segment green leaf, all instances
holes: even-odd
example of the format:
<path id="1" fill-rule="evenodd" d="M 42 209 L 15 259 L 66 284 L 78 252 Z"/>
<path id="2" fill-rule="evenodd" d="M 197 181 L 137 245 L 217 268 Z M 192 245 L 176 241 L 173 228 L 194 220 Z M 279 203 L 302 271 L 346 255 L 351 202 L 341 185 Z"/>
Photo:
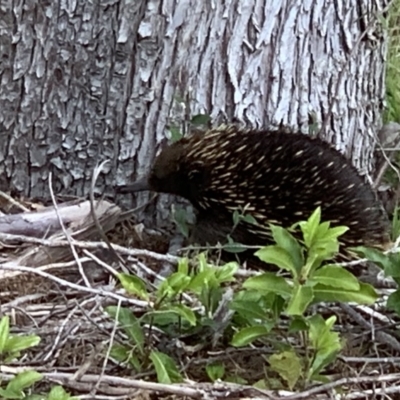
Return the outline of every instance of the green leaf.
<path id="1" fill-rule="evenodd" d="M 240 243 L 235 242 L 229 235 L 227 238 L 228 239 L 228 243 L 224 244 L 222 247 L 223 250 L 229 253 L 234 253 L 232 254 L 241 253 L 247 250 L 247 247 Z"/>
<path id="2" fill-rule="evenodd" d="M 179 259 L 178 264 L 177 272 L 182 275 L 185 276 L 189 274 L 189 259 L 186 257 L 184 257 Z"/>
<path id="3" fill-rule="evenodd" d="M 315 238 L 316 242 L 317 241 L 321 240 L 326 241 L 326 237 L 330 230 L 330 222 L 328 221 L 323 221 L 325 222 L 321 222 L 317 228 Z"/>
<path id="4" fill-rule="evenodd" d="M 28 370 L 22 372 L 17 375 L 9 382 L 7 386 L 7 390 L 15 391 L 16 392 L 21 391 L 27 388 L 29 388 L 34 384 L 39 381 L 43 378 L 43 375 L 33 370 Z"/>
<path id="5" fill-rule="evenodd" d="M 338 253 L 339 249 L 339 244 L 338 237 L 349 229 L 346 227 L 340 226 L 332 228 L 329 227 L 330 223 L 328 222 L 323 222 L 318 227 L 311 246 L 309 249 L 309 255 L 313 254 L 317 254 L 321 261 L 331 258 Z"/>
<path id="6" fill-rule="evenodd" d="M 175 296 L 181 293 L 186 290 L 189 286 L 192 279 L 187 273 L 182 272 L 178 271 L 170 275 L 166 280 L 162 282 L 157 291 L 157 300 L 166 297 L 164 296 L 171 297 Z"/>
<path id="7" fill-rule="evenodd" d="M 126 346 L 118 344 L 114 345 L 113 345 L 110 353 L 111 357 L 122 363 L 129 363 L 137 372 L 141 372 L 142 371 L 142 367 L 141 362 L 140 362 L 138 357 L 133 353 L 131 349 Z"/>
<path id="8" fill-rule="evenodd" d="M 192 291 L 197 294 L 200 294 L 204 289 L 205 288 L 214 287 L 218 286 L 217 283 L 215 276 L 215 271 L 213 271 L 209 269 L 200 272 L 195 275 L 191 280 L 187 288 L 187 289 Z"/>
<path id="9" fill-rule="evenodd" d="M 242 329 L 238 332 L 234 334 L 231 344 L 236 347 L 242 347 L 247 345 L 262 337 L 267 336 L 271 330 L 273 326 L 272 324 L 265 324 L 260 326 L 254 326 L 246 327 Z"/>
<path id="10" fill-rule="evenodd" d="M 339 288 L 350 291 L 357 291 L 360 289 L 360 285 L 358 279 L 351 273 L 342 267 L 335 265 L 328 265 L 319 269 L 313 273 L 311 279 L 313 283 L 316 282 L 330 287 Z"/>
<path id="11" fill-rule="evenodd" d="M 169 328 L 180 323 L 181 321 L 182 325 L 186 320 L 182 321 L 180 316 L 175 312 L 173 312 L 167 309 L 167 310 L 150 311 L 143 316 L 143 323 L 147 323 L 152 324 L 160 328 L 165 328 L 165 327 Z"/>
<path id="12" fill-rule="evenodd" d="M 331 331 L 336 320 L 335 316 L 330 317 L 326 321 L 319 315 L 314 315 L 308 319 L 310 325 L 309 336 L 311 342 L 311 346 L 315 349 L 314 359 L 308 374 L 309 377 L 313 377 L 313 375 L 319 374 L 321 370 L 331 363 L 335 358 L 338 352 L 341 350 L 342 346 L 340 342 L 339 333 Z"/>
<path id="13" fill-rule="evenodd" d="M 274 241 L 276 242 L 278 246 L 285 250 L 287 254 L 289 254 L 297 272 L 297 274 L 299 273 L 304 264 L 303 250 L 298 241 L 285 229 L 279 226 L 276 226 L 271 224 L 270 227 Z"/>
<path id="14" fill-rule="evenodd" d="M 155 351 L 151 351 L 149 358 L 152 362 L 156 370 L 158 382 L 161 383 L 168 384 L 182 382 L 183 378 L 179 372 L 175 363 L 172 358 L 163 353 Z"/>
<path id="15" fill-rule="evenodd" d="M 317 314 L 308 317 L 309 329 L 309 335 L 312 347 L 316 350 L 323 350 L 330 347 L 333 344 L 338 344 L 338 334 L 330 331 L 332 328 L 336 320 L 336 316 L 331 316 L 325 321 L 321 315 Z"/>
<path id="16" fill-rule="evenodd" d="M 222 364 L 218 363 L 214 363 L 206 366 L 206 372 L 209 378 L 212 382 L 214 382 L 220 379 L 222 379 L 225 374 L 225 366 Z"/>
<path id="17" fill-rule="evenodd" d="M 311 276 L 314 272 L 316 270 L 320 267 L 324 257 L 322 257 L 318 254 L 312 250 L 309 250 L 305 264 L 301 271 L 300 279 L 298 280 L 303 282 L 309 280 L 310 274 Z"/>
<path id="18" fill-rule="evenodd" d="M 308 331 L 309 328 L 307 323 L 302 316 L 294 316 L 290 322 L 289 328 L 288 331 L 290 333 L 295 333 L 304 331 Z"/>
<path id="19" fill-rule="evenodd" d="M 139 320 L 138 320 L 134 317 L 135 318 L 120 319 L 121 322 L 125 331 L 129 337 L 137 347 L 140 353 L 143 354 L 144 352 L 144 334 L 141 326 Z M 133 316 L 133 314 L 130 315 Z"/>
<path id="20" fill-rule="evenodd" d="M 213 276 L 214 268 L 215 267 L 210 267 L 206 257 L 206 255 L 203 251 L 203 253 L 200 253 L 197 257 L 198 262 L 198 266 L 197 267 L 199 272 L 203 272 L 207 271 L 209 272 L 211 276 Z"/>
<path id="21" fill-rule="evenodd" d="M 9 316 L 5 316 L 1 318 L 0 323 L 0 354 L 4 353 L 6 344 L 8 342 L 9 338 Z"/>
<path id="22" fill-rule="evenodd" d="M 271 302 L 271 304 L 270 309 L 273 314 L 274 321 L 278 321 L 280 318 L 286 305 L 286 301 L 279 295 L 272 293 L 271 293 L 265 296 L 266 300 L 272 301 Z"/>
<path id="23" fill-rule="evenodd" d="M 315 264 L 317 264 L 311 269 L 313 270 L 320 265 L 322 261 L 331 259 L 338 253 L 339 249 L 339 243 L 337 239 L 328 240 L 320 239 L 316 239 L 313 244 L 309 250 L 308 254 L 307 261 L 313 257 L 317 260 Z"/>
<path id="24" fill-rule="evenodd" d="M 348 291 L 338 288 L 334 288 L 326 285 L 318 284 L 313 287 L 314 293 L 314 302 L 354 302 L 358 304 L 373 304 L 377 300 L 379 296 L 371 285 L 365 283 L 359 282 L 360 286 L 359 291 Z"/>
<path id="25" fill-rule="evenodd" d="M 200 294 L 199 299 L 202 305 L 204 306 L 206 315 L 209 315 L 209 313 L 214 313 L 220 303 L 224 291 L 222 287 L 212 287 L 208 288 L 203 288 L 202 292 Z"/>
<path id="26" fill-rule="evenodd" d="M 175 313 L 188 322 L 192 326 L 196 326 L 197 322 L 196 316 L 195 315 L 193 311 L 188 307 L 182 304 L 176 304 L 178 305 L 168 306 L 168 310 L 167 308 L 166 311 L 173 312 Z"/>
<path id="27" fill-rule="evenodd" d="M 349 228 L 345 226 L 337 226 L 329 229 L 323 236 L 323 240 L 328 241 L 336 240 L 346 232 L 350 229 Z"/>
<path id="28" fill-rule="evenodd" d="M 278 276 L 273 273 L 267 272 L 257 276 L 248 278 L 243 284 L 243 287 L 247 289 L 253 289 L 266 294 L 271 293 L 275 293 L 281 295 L 285 298 L 292 296 L 293 289 L 287 282 L 283 277 Z"/>
<path id="29" fill-rule="evenodd" d="M 235 293 L 234 297 L 234 301 L 245 302 L 251 302 L 258 303 L 262 302 L 262 301 L 265 296 L 265 295 L 261 293 L 257 290 L 252 290 L 249 289 L 245 290 L 239 290 L 241 291 Z"/>
<path id="30" fill-rule="evenodd" d="M 389 295 L 387 302 L 387 307 L 388 309 L 396 312 L 398 316 L 399 314 L 400 316 L 400 289 L 397 289 L 397 290 Z"/>
<path id="31" fill-rule="evenodd" d="M 231 303 L 230 308 L 235 311 L 249 322 L 257 320 L 265 321 L 267 318 L 267 314 L 265 308 L 261 307 L 258 303 L 253 301 L 239 300 L 235 300 Z"/>
<path id="32" fill-rule="evenodd" d="M 231 375 L 227 375 L 224 380 L 224 382 L 237 383 L 235 384 L 243 385 L 247 385 L 248 383 L 249 382 L 245 379 L 239 376 Z"/>
<path id="33" fill-rule="evenodd" d="M 293 296 L 291 298 L 287 307 L 286 312 L 289 315 L 296 315 L 300 316 L 303 315 L 309 305 L 312 301 L 314 296 L 312 287 L 303 285 L 296 285 L 293 292 Z"/>
<path id="34" fill-rule="evenodd" d="M 271 355 L 268 360 L 272 369 L 278 373 L 288 384 L 289 389 L 292 391 L 302 374 L 302 370 L 301 361 L 294 351 L 285 351 L 280 353 Z"/>
<path id="35" fill-rule="evenodd" d="M 183 236 L 187 239 L 189 236 L 188 215 L 186 210 L 182 207 L 175 207 L 174 210 L 173 215 L 174 221 L 178 229 Z"/>
<path id="36" fill-rule="evenodd" d="M 394 267 L 390 255 L 386 255 L 381 251 L 377 249 L 364 247 L 359 245 L 358 247 L 350 248 L 363 257 L 366 258 L 372 262 L 383 268 L 388 275 L 393 276 L 400 276 L 400 270 L 396 264 Z"/>
<path id="37" fill-rule="evenodd" d="M 393 213 L 392 224 L 392 232 L 391 237 L 393 242 L 395 242 L 396 238 L 400 235 L 400 218 L 399 207 L 395 207 L 395 209 Z"/>
<path id="38" fill-rule="evenodd" d="M 313 360 L 311 367 L 310 367 L 308 375 L 310 379 L 313 379 L 315 375 L 317 375 L 326 367 L 334 361 L 336 357 L 340 350 L 340 349 L 341 348 L 337 349 L 332 348 L 330 351 L 318 351 Z"/>
<path id="39" fill-rule="evenodd" d="M 237 209 L 235 209 L 232 215 L 233 221 L 233 225 L 236 227 L 239 223 L 241 219 L 241 215 Z"/>
<path id="40" fill-rule="evenodd" d="M 19 399 L 23 399 L 26 397 L 23 392 L 24 391 L 14 391 L 10 389 L 6 388 L 5 390 L 1 388 L 0 389 L 0 399 L 5 400 L 5 399 L 10 400 Z"/>
<path id="41" fill-rule="evenodd" d="M 27 335 L 25 336 L 10 336 L 4 348 L 5 352 L 13 352 L 13 353 L 22 351 L 32 347 L 36 346 L 40 343 L 41 339 L 39 336 L 33 335 Z"/>
<path id="42" fill-rule="evenodd" d="M 297 276 L 297 271 L 292 259 L 291 255 L 286 251 L 280 247 L 275 245 L 264 247 L 257 251 L 255 254 L 260 260 L 268 264 L 272 264 L 277 266 L 282 269 L 291 272 L 293 276 Z"/>
<path id="43" fill-rule="evenodd" d="M 122 363 L 124 362 L 128 359 L 129 355 L 131 349 L 127 346 L 120 344 L 114 344 L 111 349 L 110 354 L 111 357 Z"/>
<path id="44" fill-rule="evenodd" d="M 203 114 L 196 114 L 198 115 L 194 115 L 191 120 L 191 124 L 196 126 L 201 125 L 207 125 L 211 118 L 209 115 Z"/>
<path id="45" fill-rule="evenodd" d="M 299 223 L 303 236 L 306 247 L 309 248 L 312 246 L 321 218 L 321 209 L 319 206 L 312 214 L 308 219 L 307 221 L 303 221 Z"/>
<path id="46" fill-rule="evenodd" d="M 66 392 L 62 386 L 57 385 L 57 386 L 52 387 L 50 391 L 48 396 L 48 400 L 68 400 L 70 397 L 68 393 Z"/>
<path id="47" fill-rule="evenodd" d="M 218 282 L 221 283 L 236 281 L 234 276 L 237 271 L 239 268 L 239 266 L 237 262 L 229 262 L 220 267 L 215 269 L 215 276 Z"/>
<path id="48" fill-rule="evenodd" d="M 118 313 L 118 321 L 124 331 L 137 347 L 140 353 L 143 354 L 144 352 L 144 334 L 142 328 L 140 324 L 140 320 L 136 318 L 134 314 L 128 309 L 123 307 L 119 308 L 119 313 L 118 311 L 118 307 L 114 306 L 110 306 L 106 308 L 106 312 L 113 317 L 116 318 Z"/>
<path id="49" fill-rule="evenodd" d="M 257 221 L 253 216 L 249 214 L 246 214 L 242 216 L 243 223 L 244 222 L 245 222 L 252 225 L 258 225 Z"/>
<path id="50" fill-rule="evenodd" d="M 138 372 L 142 372 L 142 364 L 137 355 L 131 352 L 128 357 L 127 362 Z"/>
<path id="51" fill-rule="evenodd" d="M 172 143 L 179 141 L 183 136 L 181 130 L 180 132 L 180 128 L 176 126 L 170 126 L 169 128 L 171 140 Z"/>
<path id="52" fill-rule="evenodd" d="M 47 400 L 78 400 L 78 398 L 76 397 L 71 397 L 71 395 L 67 392 L 66 392 L 62 386 L 57 385 L 52 387 L 49 393 Z"/>
<path id="53" fill-rule="evenodd" d="M 256 382 L 252 385 L 253 387 L 262 390 L 267 390 L 271 388 L 271 386 L 276 387 L 281 387 L 281 384 L 278 379 L 276 379 L 268 378 L 268 382 L 266 379 L 261 379 Z M 275 383 L 279 383 L 278 384 L 274 386 Z M 270 383 L 273 382 L 272 384 Z"/>
<path id="54" fill-rule="evenodd" d="M 136 295 L 143 299 L 148 300 L 149 297 L 146 289 L 146 285 L 144 281 L 138 277 L 133 275 L 122 273 L 118 273 L 117 277 L 120 281 L 124 289 L 130 294 Z"/>

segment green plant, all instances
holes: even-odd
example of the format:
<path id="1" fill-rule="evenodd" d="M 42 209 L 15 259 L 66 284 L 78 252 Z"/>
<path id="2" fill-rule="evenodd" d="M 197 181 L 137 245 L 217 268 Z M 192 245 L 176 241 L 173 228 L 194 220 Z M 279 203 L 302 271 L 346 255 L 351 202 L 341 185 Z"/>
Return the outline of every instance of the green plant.
<path id="1" fill-rule="evenodd" d="M 276 273 L 266 272 L 258 276 L 249 278 L 244 282 L 242 291 L 238 293 L 232 306 L 244 326 L 236 332 L 232 339 L 232 345 L 239 347 L 245 346 L 258 340 L 264 340 L 274 336 L 274 330 L 283 317 L 290 320 L 288 333 L 299 333 L 303 343 L 304 355 L 300 355 L 293 346 L 284 345 L 272 356 L 268 360 L 271 368 L 279 374 L 291 389 L 302 378 L 304 384 L 313 380 L 324 380 L 320 373 L 335 357 L 341 346 L 338 334 L 333 331 L 335 318 L 323 319 L 321 315 L 307 316 L 310 306 L 322 302 L 330 301 L 353 302 L 361 304 L 371 304 L 376 300 L 377 296 L 372 286 L 358 281 L 356 277 L 341 266 L 325 263 L 336 255 L 339 249 L 338 237 L 346 231 L 346 227 L 331 228 L 329 222 L 321 222 L 321 211 L 319 207 L 307 221 L 300 222 L 288 230 L 270 224 L 275 245 L 266 246 L 255 253 L 263 262 L 275 265 L 288 276 L 280 276 Z M 294 231 L 297 226 L 301 228 L 302 240 L 296 240 L 290 231 Z"/>
<path id="2" fill-rule="evenodd" d="M 10 332 L 9 316 L 3 316 L 0 321 L 0 363 L 9 363 L 20 356 L 22 351 L 34 346 L 38 345 L 40 341 L 40 337 L 33 335 L 12 335 Z M 29 370 L 30 371 L 25 371 L 17 375 L 9 381 L 5 387 L 0 380 L 0 397 L 6 399 L 19 399 L 26 398 L 25 390 L 31 387 L 33 384 L 42 379 L 42 375 L 35 371 Z"/>
<path id="3" fill-rule="evenodd" d="M 53 387 L 52 387 L 49 393 L 47 394 L 32 394 L 25 397 L 19 397 L 17 398 L 22 398 L 25 400 L 78 400 L 78 397 L 74 397 L 69 394 L 69 393 L 65 391 L 63 387 L 58 385 Z"/>
<path id="4" fill-rule="evenodd" d="M 69 393 L 65 391 L 63 387 L 58 385 L 53 387 L 52 388 L 46 398 L 46 400 L 78 400 L 78 398 L 76 397 L 72 397 Z"/>
<path id="5" fill-rule="evenodd" d="M 207 262 L 204 252 L 197 257 L 195 269 L 189 270 L 189 260 L 185 258 L 180 261 L 177 271 L 168 277 L 151 296 L 146 289 L 146 284 L 139 278 L 125 274 L 120 274 L 119 278 L 123 286 L 128 292 L 147 300 L 151 298 L 153 306 L 139 318 L 126 308 L 108 307 L 107 312 L 119 322 L 123 330 L 129 339 L 128 343 L 114 345 L 111 354 L 117 360 L 131 365 L 137 372 L 142 371 L 150 366 L 154 368 L 159 381 L 165 383 L 179 382 L 183 379 L 173 359 L 168 355 L 159 351 L 146 337 L 144 326 L 155 326 L 171 337 L 175 337 L 179 334 L 190 334 L 202 328 L 207 327 L 213 330 L 214 323 L 212 317 L 223 295 L 223 284 L 234 280 L 233 276 L 238 267 L 236 263 L 229 263 L 220 268 L 216 268 Z M 193 311 L 182 299 L 183 294 L 195 295 L 201 304 L 202 310 Z"/>
<path id="6" fill-rule="evenodd" d="M 274 294 L 283 298 L 285 304 L 283 311 L 288 315 L 303 315 L 309 305 L 320 301 L 352 301 L 369 304 L 373 303 L 376 299 L 376 294 L 371 285 L 359 282 L 355 276 L 345 269 L 336 264 L 325 264 L 326 261 L 331 259 L 338 253 L 339 247 L 338 237 L 346 231 L 347 227 L 340 227 L 330 228 L 330 222 L 321 222 L 321 211 L 318 207 L 308 220 L 299 223 L 303 238 L 300 242 L 288 230 L 277 226 L 270 225 L 273 237 L 276 244 L 262 248 L 255 253 L 262 261 L 272 264 L 289 273 L 290 277 L 285 278 L 274 273 L 268 272 L 248 280 L 244 284 L 245 288 L 257 290 L 261 293 Z"/>
<path id="7" fill-rule="evenodd" d="M 236 242 L 232 239 L 232 235 L 240 223 L 243 222 L 257 226 L 257 222 L 254 217 L 249 214 L 246 214 L 247 208 L 245 205 L 245 207 L 239 208 L 233 212 L 232 216 L 233 220 L 233 224 L 232 228 L 230 232 L 227 236 L 227 243 L 222 245 L 222 249 L 227 252 L 232 253 L 240 253 L 246 251 L 247 247 L 241 244 Z"/>
<path id="8" fill-rule="evenodd" d="M 374 262 L 378 266 L 384 271 L 385 276 L 390 277 L 394 280 L 398 288 L 388 296 L 387 305 L 388 309 L 394 311 L 400 316 L 400 291 L 399 287 L 400 283 L 400 252 L 391 252 L 385 253 L 377 249 L 372 249 L 359 246 L 361 247 L 354 248 L 358 253 L 370 261 Z M 400 236 L 400 218 L 399 207 L 396 207 L 392 219 L 391 239 L 394 241 Z"/>
<path id="9" fill-rule="evenodd" d="M 7 384 L 5 388 L 0 387 L 0 394 L 1 398 L 9 400 L 14 399 L 26 399 L 27 397 L 24 391 L 27 389 L 32 387 L 35 383 L 39 381 L 43 378 L 42 374 L 32 370 L 22 372 L 11 379 Z"/>
<path id="10" fill-rule="evenodd" d="M 180 206 L 174 206 L 173 209 L 173 221 L 179 231 L 183 236 L 183 237 L 187 238 L 189 237 L 189 233 L 190 217 L 189 217 L 187 209 L 184 208 Z"/>
<path id="11" fill-rule="evenodd" d="M 40 342 L 40 337 L 35 335 L 12 335 L 10 332 L 9 318 L 10 317 L 6 316 L 0 319 L 0 362 L 7 363 L 20 356 L 21 352 L 22 351 L 34 346 L 38 345 Z"/>
<path id="12" fill-rule="evenodd" d="M 321 222 L 321 211 L 318 207 L 307 221 L 300 222 L 289 229 L 270 225 L 275 244 L 260 249 L 255 253 L 262 261 L 277 266 L 286 276 L 269 272 L 247 279 L 236 294 L 230 306 L 234 314 L 223 328 L 220 345 L 228 340 L 236 347 L 266 343 L 273 344 L 276 351 L 270 356 L 265 358 L 267 371 L 276 373 L 289 388 L 306 385 L 311 381 L 326 381 L 322 371 L 334 360 L 342 345 L 339 335 L 334 330 L 335 316 L 324 318 L 320 315 L 310 313 L 311 306 L 326 301 L 355 302 L 361 304 L 372 304 L 378 296 L 370 285 L 361 282 L 342 266 L 327 263 L 339 250 L 338 237 L 346 231 L 346 227 L 330 227 L 329 222 Z M 115 359 L 130 365 L 139 372 L 152 368 L 157 375 L 159 381 L 165 383 L 178 382 L 183 380 L 174 358 L 158 349 L 151 336 L 151 328 L 155 327 L 170 338 L 187 337 L 203 332 L 202 336 L 205 343 L 212 333 L 222 328 L 212 319 L 228 285 L 237 284 L 234 275 L 238 267 L 237 263 L 229 263 L 217 268 L 206 260 L 206 255 L 202 253 L 192 260 L 189 267 L 189 259 L 181 259 L 176 272 L 171 275 L 153 292 L 149 291 L 144 281 L 131 275 L 119 274 L 120 281 L 127 291 L 143 299 L 150 300 L 148 310 L 139 317 L 126 308 L 108 307 L 107 312 L 118 320 L 128 339 L 125 343 L 113 346 L 112 355 Z M 223 362 L 213 362 L 205 366 L 205 372 L 210 380 L 224 379 L 234 381 L 244 381 L 240 376 L 231 375 Z M 288 343 L 277 340 L 277 334 L 296 338 L 302 345 L 299 349 Z M 241 219 L 249 223 L 255 222 L 241 210 L 234 214 L 233 229 Z M 191 296 L 192 301 L 201 307 L 192 308 L 184 297 Z M 294 233 L 300 231 L 301 240 L 295 239 Z M 282 323 L 286 323 L 287 330 L 282 333 Z M 265 386 L 269 385 L 267 377 L 264 383 L 256 382 Z"/>

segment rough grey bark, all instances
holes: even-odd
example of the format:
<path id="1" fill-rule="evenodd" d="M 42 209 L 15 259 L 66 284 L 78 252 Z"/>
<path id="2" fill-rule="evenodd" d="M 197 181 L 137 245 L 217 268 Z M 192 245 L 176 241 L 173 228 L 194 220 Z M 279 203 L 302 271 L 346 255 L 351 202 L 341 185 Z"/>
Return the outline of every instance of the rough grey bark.
<path id="1" fill-rule="evenodd" d="M 240 121 L 258 127 L 298 129 L 307 132 L 314 118 L 321 128 L 325 122 L 323 135 L 340 150 L 351 156 L 356 166 L 365 172 L 370 169 L 376 129 L 380 128 L 384 91 L 384 58 L 386 49 L 379 18 L 389 0 L 350 1 L 310 0 L 215 0 L 211 1 L 155 0 L 144 1 L 104 0 L 90 2 L 85 0 L 2 0 L 0 6 L 0 131 L 3 144 L 0 148 L 0 190 L 12 189 L 31 197 L 48 197 L 48 173 L 53 172 L 55 191 L 62 194 L 87 195 L 92 171 L 98 162 L 109 158 L 108 170 L 99 183 L 99 191 L 116 183 L 125 184 L 147 169 L 160 145 L 164 142 L 169 126 L 183 119 L 188 113 L 180 99 L 188 100 L 192 114 L 203 113 L 210 114 L 213 122 Z M 148 200 L 148 194 L 143 194 L 140 201 Z"/>

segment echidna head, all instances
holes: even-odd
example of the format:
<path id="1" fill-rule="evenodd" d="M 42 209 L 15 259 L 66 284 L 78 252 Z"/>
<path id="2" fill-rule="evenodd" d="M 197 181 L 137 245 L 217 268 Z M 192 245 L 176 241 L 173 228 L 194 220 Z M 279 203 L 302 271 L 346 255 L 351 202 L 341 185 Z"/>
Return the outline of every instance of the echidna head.
<path id="1" fill-rule="evenodd" d="M 156 192 L 166 193 L 179 195 L 185 197 L 185 192 L 188 185 L 187 177 L 184 172 L 182 163 L 184 151 L 184 147 L 181 142 L 177 142 L 162 150 L 156 159 L 152 167 L 148 177 L 149 189 Z"/>
<path id="2" fill-rule="evenodd" d="M 164 193 L 173 194 L 190 199 L 190 185 L 188 176 L 185 172 L 183 161 L 185 150 L 183 141 L 179 141 L 165 148 L 157 157 L 148 175 L 129 185 L 118 188 L 119 193 L 129 193 L 148 190 L 160 193 Z"/>

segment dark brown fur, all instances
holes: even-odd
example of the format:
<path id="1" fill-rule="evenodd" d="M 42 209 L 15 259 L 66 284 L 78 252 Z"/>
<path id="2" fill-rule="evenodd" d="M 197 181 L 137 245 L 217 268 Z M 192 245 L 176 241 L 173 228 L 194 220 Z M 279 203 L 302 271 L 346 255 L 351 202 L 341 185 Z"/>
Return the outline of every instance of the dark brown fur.
<path id="1" fill-rule="evenodd" d="M 232 212 L 239 207 L 246 207 L 246 213 L 251 215 L 266 229 L 243 223 L 239 224 L 232 236 L 235 241 L 249 245 L 267 245 L 271 238 L 267 223 L 288 227 L 296 222 L 307 219 L 319 205 L 322 210 L 322 220 L 331 222 L 331 226 L 346 225 L 351 229 L 340 238 L 344 247 L 361 245 L 378 246 L 389 242 L 389 221 L 374 192 L 345 157 L 325 142 L 300 134 L 290 134 L 265 131 L 242 130 L 232 126 L 225 126 L 185 138 L 165 148 L 157 158 L 148 177 L 139 184 L 125 187 L 124 192 L 143 190 L 175 194 L 189 200 L 198 212 L 197 225 L 194 230 L 193 238 L 200 244 L 214 244 L 225 239 L 233 224 Z"/>

